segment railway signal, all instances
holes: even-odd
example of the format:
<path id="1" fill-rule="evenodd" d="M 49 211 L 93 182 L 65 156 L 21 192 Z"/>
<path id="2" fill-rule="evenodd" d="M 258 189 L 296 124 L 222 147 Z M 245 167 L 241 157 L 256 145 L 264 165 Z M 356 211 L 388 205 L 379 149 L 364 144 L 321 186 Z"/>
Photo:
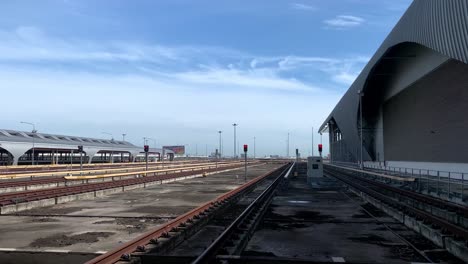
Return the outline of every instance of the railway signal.
<path id="1" fill-rule="evenodd" d="M 322 155 L 322 148 L 323 148 L 322 144 L 318 144 L 318 150 L 320 154 L 321 157 Z"/>
<path id="2" fill-rule="evenodd" d="M 148 159 L 149 145 L 144 145 L 145 158 L 146 166 L 146 172 L 148 169 Z"/>
<path id="3" fill-rule="evenodd" d="M 243 146 L 244 151 L 245 167 L 245 172 L 244 179 L 246 183 L 247 181 L 247 158 L 248 146 L 249 145 L 245 144 Z"/>
<path id="4" fill-rule="evenodd" d="M 80 175 L 82 175 L 83 159 L 83 146 L 81 145 L 78 146 L 78 151 L 80 154 Z"/>

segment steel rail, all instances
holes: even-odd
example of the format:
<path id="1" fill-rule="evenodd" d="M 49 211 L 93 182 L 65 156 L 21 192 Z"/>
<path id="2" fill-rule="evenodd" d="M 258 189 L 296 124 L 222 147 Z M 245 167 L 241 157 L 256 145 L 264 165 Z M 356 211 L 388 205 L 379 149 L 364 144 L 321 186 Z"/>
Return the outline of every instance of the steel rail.
<path id="1" fill-rule="evenodd" d="M 184 165 L 180 165 L 176 167 L 172 167 L 164 169 L 162 168 L 148 171 L 144 170 L 120 173 L 97 175 L 75 176 L 49 177 L 50 178 L 35 178 L 28 180 L 2 181 L 0 181 L 0 188 L 21 187 L 52 183 L 66 183 L 69 181 L 74 181 L 89 180 L 104 178 L 110 178 L 125 177 L 139 175 L 143 174 L 162 173 L 173 172 L 178 171 L 182 171 L 186 169 L 199 168 L 207 168 L 216 167 L 212 164 L 198 164 L 194 165 L 190 164 L 186 164 Z M 223 163 L 217 166 L 226 166 L 230 164 L 236 164 L 234 163 Z"/>
<path id="2" fill-rule="evenodd" d="M 224 203 L 229 199 L 239 194 L 260 181 L 285 167 L 286 165 L 283 166 L 251 180 L 245 184 L 218 197 L 206 203 L 201 206 L 190 211 L 163 225 L 145 233 L 134 239 L 112 250 L 89 261 L 85 264 L 108 264 L 115 263 L 122 259 L 129 259 L 132 253 L 139 251 L 144 251 L 145 246 L 155 241 L 159 238 L 169 233 L 173 229 L 192 221 L 196 218 L 201 216 L 218 205 Z"/>
<path id="3" fill-rule="evenodd" d="M 103 169 L 99 168 L 90 170 L 72 170 L 48 171 L 42 171 L 30 173 L 24 173 L 8 174 L 4 175 L 0 174 L 0 178 L 8 179 L 19 178 L 49 177 L 68 176 L 73 177 L 74 174 L 79 174 L 79 176 L 89 174 L 90 176 L 95 175 L 98 173 L 105 174 L 109 174 L 113 172 L 123 171 L 128 172 L 141 170 L 145 170 L 146 166 L 134 166 L 130 167 L 108 168 Z M 207 163 L 194 163 L 176 164 L 172 165 L 164 166 L 160 164 L 150 166 L 150 168 L 155 169 L 163 169 L 164 167 L 167 169 L 185 167 L 188 165 L 197 166 L 204 166 L 215 165 L 215 162 L 211 162 Z M 221 164 L 231 164 L 236 162 L 222 162 Z"/>
<path id="4" fill-rule="evenodd" d="M 415 250 L 421 257 L 425 259 L 427 263 L 434 263 L 427 255 L 424 251 L 418 249 L 415 245 L 399 234 L 393 229 L 385 222 L 381 220 L 373 214 L 360 203 L 359 202 L 359 207 L 366 213 L 374 219 L 374 221 L 382 225 L 389 231 L 401 240 L 406 244 Z M 348 194 L 344 193 L 343 194 L 351 200 L 353 200 Z"/>
<path id="5" fill-rule="evenodd" d="M 295 163 L 292 163 L 282 171 L 278 177 L 252 202 L 249 205 L 224 231 L 191 263 L 194 264 L 206 263 L 215 257 L 217 251 L 222 247 L 224 243 L 239 225 L 250 215 L 256 205 L 257 206 L 260 202 L 266 203 L 262 200 L 273 192 L 281 180 L 288 177 Z"/>
<path id="6" fill-rule="evenodd" d="M 75 163 L 72 165 L 68 164 L 52 165 L 36 165 L 14 166 L 8 166 L 4 167 L 0 166 L 0 174 L 12 174 L 20 172 L 23 173 L 46 172 L 61 171 L 65 169 L 69 171 L 80 171 L 80 163 Z M 135 162 L 130 163 L 126 162 L 124 163 L 103 163 L 83 164 L 83 168 L 90 170 L 93 170 L 109 168 L 130 167 L 145 167 L 145 163 Z M 177 165 L 191 163 L 198 163 L 191 161 L 171 161 L 171 162 L 164 163 L 168 165 L 172 164 Z M 156 163 L 152 162 L 152 164 L 156 164 L 160 165 L 162 163 Z M 207 161 L 215 162 L 211 160 Z"/>
<path id="7" fill-rule="evenodd" d="M 345 173 L 349 177 L 353 177 L 358 179 L 369 184 L 371 184 L 380 188 L 383 188 L 393 192 L 427 204 L 434 205 L 440 208 L 444 208 L 458 213 L 468 218 L 468 207 L 460 205 L 441 199 L 431 196 L 422 194 L 407 190 L 394 187 L 387 184 L 359 177 Z M 345 172 L 339 170 L 335 170 L 341 173 Z M 326 167 L 328 171 L 329 169 L 326 164 L 325 169 Z"/>
<path id="8" fill-rule="evenodd" d="M 333 177 L 338 179 L 346 184 L 351 186 L 356 189 L 373 197 L 397 209 L 417 218 L 425 220 L 429 222 L 446 230 L 454 235 L 454 237 L 461 238 L 468 241 L 468 230 L 457 225 L 449 222 L 442 218 L 435 216 L 430 213 L 424 211 L 410 206 L 404 203 L 395 200 L 390 197 L 383 194 L 349 179 L 345 175 L 344 177 L 333 173 L 327 172 L 327 174 Z"/>

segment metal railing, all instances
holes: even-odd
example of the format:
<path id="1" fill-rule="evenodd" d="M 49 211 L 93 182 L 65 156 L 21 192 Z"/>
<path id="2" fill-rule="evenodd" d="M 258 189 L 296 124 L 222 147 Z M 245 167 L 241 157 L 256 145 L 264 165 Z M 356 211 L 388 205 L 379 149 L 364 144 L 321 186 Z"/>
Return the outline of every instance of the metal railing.
<path id="1" fill-rule="evenodd" d="M 456 202 L 463 203 L 468 199 L 466 190 L 468 177 L 467 173 L 460 172 L 436 170 L 386 166 L 364 163 L 364 169 L 388 175 L 404 177 L 412 177 L 416 179 L 416 185 L 414 186 L 414 190 L 420 193 L 432 195 L 444 199 Z M 343 162 L 338 162 L 334 161 L 333 164 L 347 167 L 358 168 L 360 167 L 357 163 Z"/>

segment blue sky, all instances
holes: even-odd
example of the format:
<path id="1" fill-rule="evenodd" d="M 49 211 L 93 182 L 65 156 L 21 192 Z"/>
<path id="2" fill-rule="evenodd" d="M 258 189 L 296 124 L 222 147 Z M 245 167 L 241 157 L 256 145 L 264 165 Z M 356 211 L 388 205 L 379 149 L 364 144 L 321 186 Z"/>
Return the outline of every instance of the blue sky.
<path id="1" fill-rule="evenodd" d="M 218 130 L 223 130 L 224 152 L 229 156 L 233 151 L 233 122 L 239 123 L 238 136 L 240 144 L 252 144 L 254 135 L 257 139 L 257 155 L 286 154 L 286 133 L 290 132 L 290 154 L 296 146 L 304 156 L 311 152 L 311 127 L 317 129 L 330 112 L 410 4 L 411 0 L 313 0 L 291 1 L 282 0 L 222 1 L 205 0 L 195 1 L 170 0 L 164 1 L 82 0 L 8 1 L 0 2 L 0 83 L 3 107 L 8 114 L 2 117 L 2 128 L 28 130 L 20 121 L 36 122 L 40 132 L 97 137 L 109 137 L 101 132 L 111 132 L 117 139 L 125 132 L 129 141 L 141 145 L 145 136 L 155 138 L 158 145 L 187 144 L 190 153 L 204 154 L 207 145 L 209 153 L 218 146 Z M 315 135 L 316 144 L 321 136 Z"/>

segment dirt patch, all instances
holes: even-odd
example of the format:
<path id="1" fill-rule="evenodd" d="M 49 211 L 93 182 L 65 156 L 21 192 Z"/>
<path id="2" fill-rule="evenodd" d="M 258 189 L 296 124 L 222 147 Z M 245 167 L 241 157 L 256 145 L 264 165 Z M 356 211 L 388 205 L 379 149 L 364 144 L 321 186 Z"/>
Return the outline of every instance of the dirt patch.
<path id="1" fill-rule="evenodd" d="M 63 215 L 70 214 L 72 213 L 81 211 L 85 209 L 90 209 L 92 208 L 80 207 L 58 207 L 54 206 L 52 207 L 48 207 L 32 209 L 27 211 L 22 212 L 21 215 Z"/>
<path id="2" fill-rule="evenodd" d="M 330 215 L 321 214 L 320 212 L 312 211 L 298 211 L 294 216 L 294 218 L 301 220 L 314 221 L 324 221 L 334 219 L 334 217 Z"/>
<path id="3" fill-rule="evenodd" d="M 99 221 L 92 223 L 95 224 L 110 224 L 115 223 L 115 220 L 101 220 L 103 221 Z"/>
<path id="4" fill-rule="evenodd" d="M 60 220 L 54 218 L 48 217 L 35 217 L 31 219 L 30 218 L 29 222 L 33 223 L 37 223 L 54 222 L 60 222 Z"/>
<path id="5" fill-rule="evenodd" d="M 213 190 L 205 190 L 199 191 L 202 193 L 225 193 L 229 191 L 230 190 L 222 189 L 217 189 Z"/>
<path id="6" fill-rule="evenodd" d="M 369 203 L 365 203 L 367 204 L 362 205 L 362 207 L 374 216 L 377 217 L 383 217 L 388 216 L 387 214 L 376 207 Z"/>
<path id="7" fill-rule="evenodd" d="M 357 214 L 353 214 L 352 217 L 353 218 L 370 218 L 372 217 L 363 210 L 359 210 L 361 211 Z"/>
<path id="8" fill-rule="evenodd" d="M 155 215 L 163 217 L 168 216 L 177 216 L 187 212 L 194 208 L 195 207 L 187 206 L 139 206 L 141 207 L 136 207 L 131 210 L 130 212 L 140 213 L 150 215 Z"/>
<path id="9" fill-rule="evenodd" d="M 59 234 L 43 238 L 39 238 L 32 242 L 29 246 L 34 247 L 62 247 L 80 243 L 93 243 L 99 241 L 99 238 L 106 238 L 114 234 L 113 232 L 89 232 L 81 234 L 73 235 L 69 236 L 64 234 Z"/>
<path id="10" fill-rule="evenodd" d="M 426 252 L 427 256 L 436 263 L 444 263 L 442 262 L 453 264 L 459 264 L 466 263 L 461 260 L 453 256 L 453 255 L 446 251 L 428 251 L 430 252 Z"/>
<path id="11" fill-rule="evenodd" d="M 270 221 L 266 220 L 267 221 L 263 221 L 258 227 L 258 230 L 266 229 L 271 230 L 290 230 L 300 228 L 304 228 L 309 226 L 311 225 L 306 225 L 305 223 L 297 222 L 286 223 L 284 222 Z"/>
<path id="12" fill-rule="evenodd" d="M 368 235 L 364 235 L 357 237 L 349 237 L 348 239 L 352 241 L 358 242 L 362 242 L 372 244 L 381 244 L 387 242 L 389 242 L 390 241 L 380 236 L 373 234 L 366 234 Z"/>
<path id="13" fill-rule="evenodd" d="M 144 230 L 149 226 L 153 227 L 163 223 L 167 221 L 163 220 L 157 219 L 138 219 L 124 218 L 120 218 L 115 220 L 116 224 L 123 226 L 125 229 L 129 234 L 134 233 L 140 232 Z"/>
<path id="14" fill-rule="evenodd" d="M 244 256 L 261 256 L 272 257 L 276 257 L 276 255 L 274 253 L 270 252 L 262 252 L 258 251 L 248 250 L 249 251 L 245 251 L 241 254 Z"/>

